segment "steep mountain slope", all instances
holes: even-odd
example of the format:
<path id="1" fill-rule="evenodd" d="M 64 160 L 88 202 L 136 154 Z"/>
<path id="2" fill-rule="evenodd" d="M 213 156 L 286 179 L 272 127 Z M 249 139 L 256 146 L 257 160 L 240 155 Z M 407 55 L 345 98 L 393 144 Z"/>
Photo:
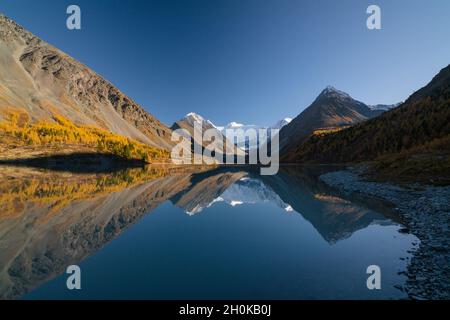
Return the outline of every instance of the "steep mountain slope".
<path id="1" fill-rule="evenodd" d="M 26 119 L 32 122 L 43 121 L 53 121 L 55 115 L 63 117 L 78 125 L 86 125 L 98 127 L 109 131 L 113 133 L 138 140 L 149 145 L 169 150 L 172 145 L 170 129 L 121 92 L 117 88 L 87 67 L 69 56 L 30 33 L 10 19 L 0 14 L 0 121 L 5 119 L 11 113 L 24 115 Z"/>
<path id="2" fill-rule="evenodd" d="M 450 65 L 443 69 L 434 77 L 430 83 L 410 96 L 402 105 L 373 119 L 336 133 L 323 136 L 315 136 L 285 155 L 282 160 L 289 162 L 303 162 L 307 161 L 326 162 L 349 162 L 373 160 L 377 158 L 378 162 L 378 168 L 390 174 L 416 176 L 421 175 L 434 176 L 438 179 L 444 179 L 450 170 Z"/>
<path id="3" fill-rule="evenodd" d="M 313 103 L 302 112 L 287 125 L 282 128 L 280 132 L 280 150 L 282 154 L 291 148 L 296 147 L 307 139 L 315 130 L 322 129 L 334 129 L 340 127 L 350 126 L 366 120 L 381 114 L 384 110 L 373 110 L 363 103 L 356 100 L 346 93 L 338 90 L 328 85 L 320 94 Z"/>

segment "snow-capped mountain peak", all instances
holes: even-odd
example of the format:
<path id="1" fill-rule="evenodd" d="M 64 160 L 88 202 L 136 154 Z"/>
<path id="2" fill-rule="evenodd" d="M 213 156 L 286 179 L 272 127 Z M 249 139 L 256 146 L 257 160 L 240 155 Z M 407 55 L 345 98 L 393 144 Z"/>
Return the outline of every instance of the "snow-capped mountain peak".
<path id="1" fill-rule="evenodd" d="M 226 129 L 241 129 L 245 131 L 249 129 L 256 129 L 254 130 L 263 129 L 280 129 L 292 121 L 292 118 L 287 117 L 278 121 L 272 126 L 262 126 L 251 124 L 247 125 L 239 122 L 233 121 L 224 126 L 217 126 L 211 121 L 204 118 L 200 115 L 194 112 L 189 112 L 191 113 L 186 114 L 182 120 L 187 122 L 194 127 L 194 122 L 202 122 L 208 124 L 224 134 Z M 256 146 L 256 141 L 249 144 Z"/>
<path id="2" fill-rule="evenodd" d="M 186 115 L 183 119 L 192 125 L 194 125 L 195 122 L 205 122 L 220 131 L 220 130 L 222 130 L 217 127 L 209 120 L 204 119 L 203 117 L 193 112 L 191 112 L 187 114 Z"/>
<path id="3" fill-rule="evenodd" d="M 324 96 L 331 97 L 329 96 L 335 97 L 348 98 L 352 99 L 349 94 L 346 93 L 346 92 L 339 90 L 334 87 L 330 85 L 329 85 L 321 92 L 320 96 Z"/>
<path id="4" fill-rule="evenodd" d="M 228 124 L 225 126 L 216 127 L 220 130 L 223 131 L 226 129 L 241 129 L 246 130 L 251 128 L 252 129 L 257 129 L 255 130 L 262 129 L 280 129 L 292 121 L 292 118 L 287 117 L 278 121 L 273 125 L 271 126 L 262 126 L 251 124 L 244 124 L 237 122 L 233 121 Z"/>
<path id="5" fill-rule="evenodd" d="M 193 112 L 191 112 L 185 115 L 184 119 L 193 119 L 199 121 L 204 120 L 205 119 L 201 116 Z"/>
<path id="6" fill-rule="evenodd" d="M 289 117 L 285 118 L 281 120 L 280 120 L 274 124 L 274 125 L 269 128 L 273 129 L 280 129 L 291 122 L 292 120 L 292 118 L 287 118 Z"/>
<path id="7" fill-rule="evenodd" d="M 244 124 L 236 122 L 232 121 L 234 122 L 231 122 L 225 127 L 230 128 L 240 128 L 244 126 Z"/>

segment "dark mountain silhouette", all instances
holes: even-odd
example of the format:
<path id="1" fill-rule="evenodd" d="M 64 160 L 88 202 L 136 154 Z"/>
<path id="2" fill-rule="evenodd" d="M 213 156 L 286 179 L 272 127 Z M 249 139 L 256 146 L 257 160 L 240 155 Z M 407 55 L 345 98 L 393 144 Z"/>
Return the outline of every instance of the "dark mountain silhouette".
<path id="1" fill-rule="evenodd" d="M 381 109 L 372 109 L 365 104 L 354 99 L 346 93 L 329 86 L 320 93 L 320 94 L 311 105 L 302 112 L 288 124 L 281 129 L 279 134 L 280 138 L 280 149 L 282 154 L 302 143 L 317 130 L 335 130 L 335 129 L 354 125 L 379 115 L 385 111 Z"/>

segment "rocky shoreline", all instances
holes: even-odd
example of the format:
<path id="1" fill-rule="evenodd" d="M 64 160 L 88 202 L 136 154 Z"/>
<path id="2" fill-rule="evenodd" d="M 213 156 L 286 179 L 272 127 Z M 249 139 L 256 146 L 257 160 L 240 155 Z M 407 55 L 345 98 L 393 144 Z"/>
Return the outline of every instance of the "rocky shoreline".
<path id="1" fill-rule="evenodd" d="M 420 243 L 416 250 L 411 251 L 412 257 L 405 273 L 407 280 L 405 284 L 396 286 L 399 290 L 404 291 L 410 299 L 450 299 L 450 186 L 442 187 L 411 185 L 402 187 L 387 183 L 374 182 L 363 180 L 361 168 L 349 168 L 345 170 L 332 172 L 321 175 L 319 179 L 328 185 L 337 189 L 341 192 L 348 194 L 360 194 L 366 196 L 375 197 L 393 204 L 408 228 L 403 231 L 412 233 L 420 239 Z"/>

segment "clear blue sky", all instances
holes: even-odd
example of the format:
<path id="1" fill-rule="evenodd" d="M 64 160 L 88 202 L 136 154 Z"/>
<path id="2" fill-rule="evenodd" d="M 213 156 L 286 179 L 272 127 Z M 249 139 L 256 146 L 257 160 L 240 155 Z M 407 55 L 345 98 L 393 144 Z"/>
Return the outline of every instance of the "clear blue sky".
<path id="1" fill-rule="evenodd" d="M 450 0 L 396 0 L 384 1 L 347 0 L 333 1 L 309 0 L 163 0 L 159 1 L 79 0 L 0 0 L 0 10 L 34 33 L 92 68 L 168 125 L 192 110 L 220 125 L 232 121 L 268 125 L 287 116 L 295 116 L 308 106 L 326 85 L 332 85 L 369 104 L 394 103 L 403 100 L 414 91 L 424 85 L 442 68 L 450 64 Z M 66 9 L 69 4 L 78 4 L 82 11 L 82 31 L 70 31 L 65 28 Z M 382 30 L 367 30 L 366 25 L 366 9 L 369 4 L 378 4 L 382 11 Z"/>

